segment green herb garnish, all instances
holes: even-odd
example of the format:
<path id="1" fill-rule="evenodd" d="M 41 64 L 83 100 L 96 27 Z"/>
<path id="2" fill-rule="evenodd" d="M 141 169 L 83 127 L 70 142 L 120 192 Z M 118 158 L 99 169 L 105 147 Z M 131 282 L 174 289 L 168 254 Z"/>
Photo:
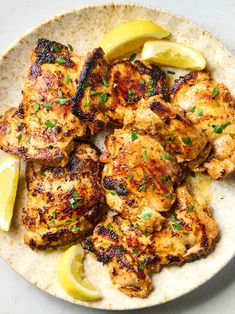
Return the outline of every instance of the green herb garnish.
<path id="1" fill-rule="evenodd" d="M 55 102 L 61 104 L 59 105 L 63 105 L 67 103 L 70 99 L 66 98 L 57 98 L 55 101 Z"/>
<path id="2" fill-rule="evenodd" d="M 36 102 L 34 107 L 35 109 L 35 111 L 33 112 L 37 113 L 39 111 L 40 105 L 38 102 Z"/>
<path id="3" fill-rule="evenodd" d="M 18 141 L 18 145 L 22 139 L 22 134 L 19 134 L 17 137 Z"/>
<path id="4" fill-rule="evenodd" d="M 183 143 L 186 145 L 192 146 L 192 142 L 190 138 L 191 137 L 185 137 L 187 138 L 182 138 Z"/>
<path id="5" fill-rule="evenodd" d="M 144 85 L 145 83 L 145 82 L 142 78 L 139 83 L 141 84 L 139 85 Z"/>
<path id="6" fill-rule="evenodd" d="M 104 105 L 106 103 L 107 99 L 107 94 L 103 92 L 100 97 L 101 103 Z"/>
<path id="7" fill-rule="evenodd" d="M 64 77 L 64 83 L 67 84 L 71 82 L 71 78 L 69 74 L 66 74 Z"/>
<path id="8" fill-rule="evenodd" d="M 191 203 L 188 209 L 188 212 L 191 213 L 194 211 L 194 205 Z"/>
<path id="9" fill-rule="evenodd" d="M 132 141 L 132 142 L 136 140 L 137 138 L 138 140 L 138 136 L 136 131 L 132 131 L 131 137 Z"/>
<path id="10" fill-rule="evenodd" d="M 220 134 L 221 134 L 224 129 L 228 126 L 231 125 L 231 122 L 226 122 L 225 124 L 219 125 L 212 125 L 213 128 L 215 133 Z"/>
<path id="11" fill-rule="evenodd" d="M 137 54 L 135 53 L 134 53 L 129 57 L 129 61 L 133 62 L 136 58 Z"/>
<path id="12" fill-rule="evenodd" d="M 55 127 L 58 121 L 59 120 L 55 120 L 51 121 L 47 120 L 46 119 L 45 124 L 47 128 L 51 128 Z"/>
<path id="13" fill-rule="evenodd" d="M 143 152 L 143 158 L 146 163 L 148 159 L 147 152 L 145 149 Z"/>
<path id="14" fill-rule="evenodd" d="M 203 116 L 203 109 L 202 108 L 198 108 L 198 116 Z"/>
<path id="15" fill-rule="evenodd" d="M 60 65 L 66 63 L 66 61 L 63 57 L 59 57 L 55 59 L 55 62 Z"/>
<path id="16" fill-rule="evenodd" d="M 213 88 L 212 95 L 213 99 L 214 98 L 219 95 L 219 89 L 217 88 Z"/>
<path id="17" fill-rule="evenodd" d="M 91 90 L 90 93 L 91 96 L 96 95 L 97 92 L 95 90 Z"/>
<path id="18" fill-rule="evenodd" d="M 68 47 L 70 51 L 73 51 L 73 48 L 71 44 L 68 44 Z"/>

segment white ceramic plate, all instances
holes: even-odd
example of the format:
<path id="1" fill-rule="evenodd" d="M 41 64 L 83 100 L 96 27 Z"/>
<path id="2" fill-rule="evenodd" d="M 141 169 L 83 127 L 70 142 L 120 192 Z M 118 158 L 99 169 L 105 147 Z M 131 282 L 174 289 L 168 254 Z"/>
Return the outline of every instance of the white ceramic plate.
<path id="1" fill-rule="evenodd" d="M 56 278 L 56 266 L 61 252 L 57 251 L 49 253 L 41 252 L 34 252 L 23 244 L 23 232 L 20 222 L 21 209 L 24 205 L 26 195 L 25 190 L 24 175 L 22 171 L 12 227 L 9 233 L 0 232 L 0 256 L 20 274 L 34 285 L 55 296 L 71 302 L 91 307 L 105 309 L 127 309 L 142 308 L 163 303 L 178 297 L 194 289 L 208 280 L 226 265 L 235 254 L 235 195 L 234 191 L 235 181 L 232 176 L 223 182 L 213 182 L 213 188 L 214 192 L 211 204 L 214 210 L 214 215 L 220 229 L 221 238 L 215 250 L 205 259 L 180 267 L 172 267 L 166 268 L 159 274 L 153 275 L 154 290 L 149 297 L 144 299 L 136 298 L 130 298 L 121 293 L 112 285 L 106 268 L 88 255 L 85 266 L 88 277 L 101 291 L 104 298 L 100 301 L 91 303 L 73 300 L 61 289 Z M 172 39 L 185 43 L 201 51 L 207 60 L 208 68 L 216 80 L 224 82 L 235 96 L 235 60 L 231 53 L 213 36 L 200 27 L 182 17 L 166 11 L 135 5 L 110 4 L 80 8 L 53 18 L 37 27 L 21 38 L 3 55 L 0 61 L 0 108 L 2 112 L 12 105 L 16 106 L 20 103 L 23 77 L 27 72 L 30 53 L 39 37 L 45 37 L 66 44 L 71 43 L 78 54 L 83 54 L 97 46 L 104 33 L 119 24 L 132 19 L 145 19 L 154 21 L 172 32 Z"/>

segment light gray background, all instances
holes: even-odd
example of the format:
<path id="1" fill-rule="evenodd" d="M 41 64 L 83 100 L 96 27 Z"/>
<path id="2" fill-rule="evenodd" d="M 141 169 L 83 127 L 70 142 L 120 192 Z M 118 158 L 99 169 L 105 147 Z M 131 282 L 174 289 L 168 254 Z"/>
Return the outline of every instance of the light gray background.
<path id="1" fill-rule="evenodd" d="M 0 314 L 65 314 L 69 313 L 84 314 L 102 313 L 106 311 L 92 310 L 70 304 L 50 296 L 31 285 L 14 272 L 4 261 L 0 260 Z M 174 301 L 155 307 L 144 310 L 135 311 L 135 313 L 151 314 L 155 313 L 174 314 L 197 314 L 201 313 L 206 314 L 235 314 L 235 258 L 218 275 L 198 289 Z M 21 35 L 42 21 L 65 10 L 87 4 L 101 3 L 101 1 L 57 0 L 0 0 L 0 54 Z M 222 40 L 225 45 L 235 54 L 235 0 L 169 0 L 165 1 L 161 0 L 143 0 L 138 2 L 143 3 L 170 10 L 189 18 L 204 27 Z M 112 313 L 119 313 L 115 311 Z"/>

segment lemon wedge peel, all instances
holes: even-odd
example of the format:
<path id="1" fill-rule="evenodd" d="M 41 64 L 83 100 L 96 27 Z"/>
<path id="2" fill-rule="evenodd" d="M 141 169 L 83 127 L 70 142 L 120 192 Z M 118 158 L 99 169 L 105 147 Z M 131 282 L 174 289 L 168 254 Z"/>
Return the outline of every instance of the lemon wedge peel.
<path id="1" fill-rule="evenodd" d="M 59 262 L 57 271 L 58 279 L 60 284 L 67 294 L 68 294 L 75 299 L 79 299 L 85 301 L 92 301 L 100 299 L 101 295 L 99 291 L 93 286 L 91 282 L 84 277 L 83 267 L 84 251 L 81 245 L 77 244 L 78 245 L 74 245 L 65 251 L 61 257 Z"/>
<path id="2" fill-rule="evenodd" d="M 179 43 L 170 41 L 163 40 L 159 41 L 158 39 L 154 41 L 149 41 L 145 43 L 142 52 L 141 57 L 142 61 L 150 63 L 155 63 L 167 66 L 191 70 L 200 70 L 204 69 L 206 65 L 206 61 L 204 57 L 195 49 L 184 44 Z"/>
<path id="3" fill-rule="evenodd" d="M 144 45 L 146 41 L 154 38 L 159 39 L 164 38 L 170 35 L 170 32 L 169 32 L 160 26 L 156 24 L 151 21 L 139 20 L 134 20 L 123 24 L 113 29 L 109 32 L 105 34 L 99 46 L 104 50 L 106 59 L 112 59 L 116 58 L 133 51 Z"/>
<path id="4" fill-rule="evenodd" d="M 9 231 L 12 217 L 13 215 L 13 211 L 16 197 L 19 178 L 20 162 L 20 158 L 13 156 L 9 156 L 0 160 L 0 193 L 1 197 L 0 198 L 0 229 L 4 231 Z"/>

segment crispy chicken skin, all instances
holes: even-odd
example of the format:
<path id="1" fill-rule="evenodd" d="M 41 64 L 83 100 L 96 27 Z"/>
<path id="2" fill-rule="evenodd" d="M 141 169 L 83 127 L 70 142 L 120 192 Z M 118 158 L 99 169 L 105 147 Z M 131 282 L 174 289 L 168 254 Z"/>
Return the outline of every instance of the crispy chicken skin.
<path id="1" fill-rule="evenodd" d="M 31 247 L 43 250 L 49 247 L 56 247 L 68 244 L 74 241 L 78 241 L 82 239 L 91 232 L 102 213 L 102 190 L 100 184 L 100 177 L 101 165 L 99 161 L 99 154 L 96 148 L 86 143 L 76 142 L 74 150 L 71 155 L 66 167 L 51 167 L 40 164 L 36 162 L 28 162 L 26 172 L 28 195 L 28 200 L 27 205 L 23 210 L 22 221 L 26 230 L 24 238 L 25 243 Z"/>
<path id="2" fill-rule="evenodd" d="M 144 132 L 155 136 L 165 149 L 175 157 L 178 163 L 187 163 L 190 167 L 194 167 L 196 164 L 201 163 L 208 155 L 210 151 L 210 144 L 207 135 L 197 128 L 179 111 L 166 102 L 159 96 L 154 96 L 147 100 L 143 99 L 139 103 L 137 111 L 127 110 L 124 117 L 124 128 Z M 202 152 L 204 156 L 203 160 L 202 156 Z"/>
<path id="3" fill-rule="evenodd" d="M 138 101 L 143 97 L 147 98 L 152 95 L 159 94 L 164 94 L 165 74 L 157 66 L 148 67 L 139 61 L 132 62 L 128 60 L 124 60 L 118 61 L 113 64 L 108 64 L 104 58 L 104 52 L 100 47 L 87 54 L 83 68 L 81 72 L 78 88 L 76 94 L 73 99 L 73 113 L 82 120 L 87 122 L 92 133 L 102 130 L 107 123 L 122 124 L 124 114 L 127 108 L 136 109 Z"/>
<path id="4" fill-rule="evenodd" d="M 44 39 L 39 39 L 31 57 L 31 63 L 28 75 L 24 85 L 22 102 L 18 108 L 10 108 L 0 119 L 0 145 L 3 150 L 12 154 L 21 156 L 26 160 L 35 160 L 52 165 L 65 165 L 68 160 L 68 154 L 73 148 L 73 138 L 83 136 L 86 130 L 84 124 L 76 117 L 71 113 L 71 99 L 75 92 L 76 88 L 76 83 L 80 70 L 80 66 L 81 60 L 64 45 Z"/>
<path id="5" fill-rule="evenodd" d="M 107 137 L 105 142 L 106 149 L 101 156 L 100 160 L 105 163 L 104 169 L 102 175 L 102 185 L 105 190 L 107 203 L 111 209 L 121 214 L 121 216 L 130 220 L 134 224 L 139 226 L 144 230 L 151 232 L 154 230 L 161 229 L 161 225 L 164 220 L 159 212 L 168 211 L 174 202 L 175 198 L 174 187 L 178 185 L 182 180 L 183 176 L 181 168 L 176 162 L 173 155 L 169 155 L 158 141 L 151 136 L 134 132 L 128 130 L 116 129 L 113 134 Z M 149 217 L 151 212 L 151 219 L 145 219 Z"/>
<path id="6" fill-rule="evenodd" d="M 163 266 L 171 264 L 181 264 L 185 262 L 190 262 L 205 256 L 211 249 L 218 234 L 217 225 L 212 217 L 208 206 L 199 204 L 191 193 L 185 184 L 177 189 L 177 199 L 174 209 L 169 213 L 165 214 L 165 220 L 163 230 L 151 234 L 143 233 L 139 228 L 135 227 L 129 222 L 118 215 L 109 218 L 105 221 L 96 226 L 93 235 L 85 241 L 84 248 L 94 254 L 98 261 L 108 265 L 111 279 L 113 283 L 117 285 L 122 292 L 129 296 L 147 297 L 152 289 L 152 283 L 150 277 L 151 271 L 159 271 Z"/>
<path id="7" fill-rule="evenodd" d="M 198 71 L 196 72 L 192 72 L 187 75 L 176 80 L 175 84 L 172 88 L 171 99 L 171 103 L 175 106 L 182 108 L 185 112 L 187 118 L 199 129 L 203 130 L 208 136 L 212 143 L 212 149 L 210 155 L 203 165 L 207 172 L 213 179 L 220 180 L 235 171 L 235 111 L 234 102 L 230 93 L 225 85 L 214 81 L 211 79 L 209 73 L 205 71 Z"/>

